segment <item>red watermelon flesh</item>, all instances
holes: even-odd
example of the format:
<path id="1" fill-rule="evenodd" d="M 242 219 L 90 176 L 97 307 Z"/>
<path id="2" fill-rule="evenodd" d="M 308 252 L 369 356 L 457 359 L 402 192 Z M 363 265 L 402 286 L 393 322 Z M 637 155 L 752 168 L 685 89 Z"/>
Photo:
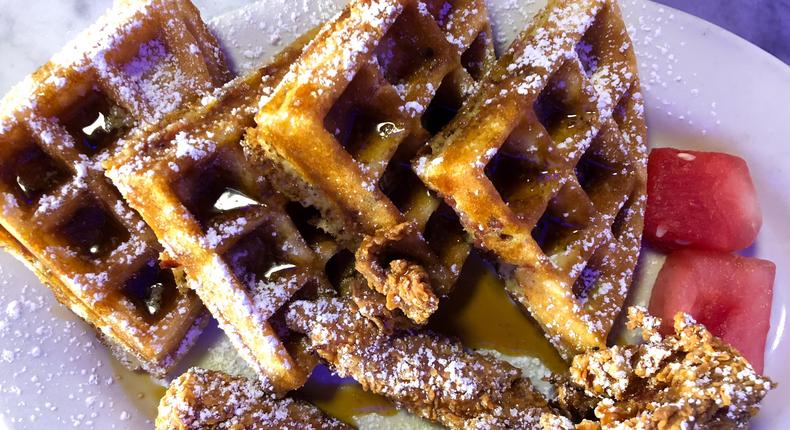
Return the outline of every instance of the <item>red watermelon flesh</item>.
<path id="1" fill-rule="evenodd" d="M 770 327 L 770 317 L 775 269 L 775 264 L 769 261 L 717 252 L 692 250 L 680 250 L 669 255 L 657 278 L 649 306 L 650 313 L 663 319 L 663 332 L 670 332 L 674 315 L 680 311 L 688 313 L 715 335 L 727 341 L 747 358 L 758 372 L 763 372 L 763 359 L 767 334 Z"/>
<path id="2" fill-rule="evenodd" d="M 648 164 L 648 199 L 645 217 L 645 239 L 657 248 L 667 251 L 683 248 L 690 248 L 721 251 L 735 251 L 746 248 L 753 243 L 762 224 L 762 217 L 756 194 L 746 162 L 742 159 L 732 155 L 714 152 L 686 151 L 669 148 L 659 148 L 651 151 Z"/>

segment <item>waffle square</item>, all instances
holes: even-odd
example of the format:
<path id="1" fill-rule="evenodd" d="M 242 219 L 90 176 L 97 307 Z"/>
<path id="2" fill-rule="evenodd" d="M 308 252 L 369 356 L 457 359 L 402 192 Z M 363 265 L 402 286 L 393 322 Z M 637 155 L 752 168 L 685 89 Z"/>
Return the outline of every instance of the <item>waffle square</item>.
<path id="1" fill-rule="evenodd" d="M 311 297 L 331 289 L 324 278 L 322 263 L 303 238 L 285 199 L 271 188 L 260 167 L 247 160 L 240 143 L 249 127 L 253 126 L 258 103 L 282 77 L 314 32 L 296 41 L 269 64 L 243 77 L 235 79 L 163 129 L 141 134 L 127 141 L 124 149 L 106 162 L 107 173 L 128 201 L 143 217 L 163 244 L 169 257 L 183 268 L 189 276 L 190 284 L 243 356 L 258 373 L 280 391 L 292 389 L 302 385 L 315 364 L 315 358 L 303 352 L 302 337 L 290 336 L 289 331 L 277 323 L 277 313 L 292 296 Z"/>
<path id="2" fill-rule="evenodd" d="M 418 176 L 453 207 L 477 245 L 495 255 L 511 295 L 524 305 L 545 331 L 547 336 L 566 358 L 590 348 L 602 347 L 629 290 L 640 248 L 645 198 L 646 130 L 634 51 L 615 0 L 553 0 L 499 60 L 457 117 L 430 143 L 431 151 L 413 162 Z"/>
<path id="3" fill-rule="evenodd" d="M 276 188 L 304 206 L 318 210 L 323 217 L 319 226 L 329 233 L 346 249 L 356 253 L 356 268 L 380 296 L 371 299 L 386 302 L 387 311 L 401 312 L 413 322 L 423 324 L 438 306 L 438 299 L 449 293 L 471 248 L 454 213 L 439 199 L 431 195 L 408 163 L 428 140 L 452 118 L 494 57 L 491 31 L 484 2 L 477 0 L 435 1 L 399 0 L 353 1 L 338 18 L 327 24 L 264 104 L 256 117 L 257 128 L 245 140 L 249 156 L 272 163 L 271 179 Z M 376 321 L 392 317 L 370 314 Z M 359 304 L 362 311 L 376 307 Z M 368 301 L 371 293 L 361 293 Z"/>
<path id="4" fill-rule="evenodd" d="M 150 127 L 205 91 L 225 82 L 230 76 L 215 38 L 209 33 L 196 8 L 187 0 L 155 0 L 121 3 L 10 92 L 0 104 L 0 190 L 4 244 L 31 267 L 65 304 L 100 331 L 115 351 L 161 377 L 189 347 L 207 318 L 196 295 L 177 290 L 181 275 L 159 266 L 160 245 L 147 225 L 131 210 L 105 176 L 100 163 L 119 147 L 119 140 L 137 130 Z"/>
<path id="5" fill-rule="evenodd" d="M 152 227 L 171 255 L 194 278 L 203 280 L 195 289 L 244 357 L 260 375 L 268 377 L 279 391 L 301 386 L 315 361 L 301 352 L 303 339 L 280 326 L 281 310 L 292 297 L 334 293 L 333 287 L 346 295 L 357 285 L 353 255 L 337 243 L 345 238 L 324 233 L 330 229 L 315 207 L 271 191 L 281 186 L 269 160 L 246 160 L 239 144 L 257 136 L 253 129 L 244 134 L 245 128 L 254 126 L 253 116 L 264 99 L 268 100 L 292 63 L 300 57 L 302 46 L 314 32 L 280 55 L 272 64 L 227 86 L 217 96 L 166 129 L 129 142 L 121 154 L 108 162 L 108 174 L 131 204 Z M 405 155 L 388 176 L 392 191 L 421 214 L 421 225 L 431 226 L 426 236 L 443 250 L 439 255 L 453 262 L 445 266 L 458 272 L 470 248 L 453 213 L 425 191 L 409 194 L 401 185 L 406 180 L 416 180 Z M 446 76 L 437 77 L 437 85 L 445 80 L 433 110 L 457 108 L 473 82 L 469 72 L 447 68 Z M 475 31 L 468 42 L 472 46 L 464 64 L 475 73 L 492 54 L 487 36 Z M 394 87 L 370 71 L 356 84 L 378 87 L 388 97 L 375 105 L 386 111 L 388 102 L 405 103 Z M 425 5 L 413 11 L 439 32 L 433 13 L 447 20 L 449 10 L 441 12 L 435 4 L 421 12 Z M 346 91 L 348 103 L 340 103 L 335 118 L 340 121 L 341 109 L 361 110 L 355 105 L 366 89 L 360 87 Z M 397 141 L 386 142 L 391 153 L 407 135 L 405 120 L 381 125 L 399 136 Z M 423 128 L 415 128 L 416 132 L 425 143 L 429 135 Z M 407 118 L 398 107 L 391 112 L 399 118 Z M 348 138 L 360 138 L 359 131 L 351 131 Z M 308 50 L 323 43 L 315 39 Z M 330 33 L 334 22 L 322 30 Z M 230 202 L 230 209 L 216 210 Z M 419 117 L 409 122 L 421 123 Z M 379 175 L 384 175 L 384 164 Z"/>

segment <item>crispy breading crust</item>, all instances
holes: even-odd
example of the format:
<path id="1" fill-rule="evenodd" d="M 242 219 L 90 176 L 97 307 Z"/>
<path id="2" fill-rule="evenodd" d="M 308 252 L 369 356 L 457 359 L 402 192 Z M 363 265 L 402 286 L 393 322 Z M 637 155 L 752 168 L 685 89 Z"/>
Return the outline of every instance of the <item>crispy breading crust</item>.
<path id="1" fill-rule="evenodd" d="M 599 422 L 584 422 L 575 428 L 625 428 L 654 429 L 708 428 L 722 429 L 748 428 L 750 420 L 758 411 L 760 402 L 771 388 L 777 386 L 769 378 L 759 375 L 739 352 L 712 334 L 686 314 L 678 313 L 674 320 L 675 335 L 663 337 L 659 334 L 660 319 L 649 316 L 643 308 L 629 308 L 629 329 L 641 328 L 645 343 L 639 345 L 617 346 L 576 356 L 564 382 L 565 388 L 558 390 L 558 402 L 564 408 L 574 411 L 577 416 L 593 411 Z M 545 420 L 564 423 L 564 428 L 574 428 L 567 419 L 552 417 Z M 585 404 L 584 410 L 579 410 L 579 404 Z"/>
<path id="2" fill-rule="evenodd" d="M 356 253 L 356 268 L 368 281 L 368 285 L 386 297 L 386 304 L 388 310 L 401 309 L 406 316 L 417 324 L 424 324 L 438 307 L 439 298 L 430 285 L 440 287 L 447 284 L 441 279 L 447 275 L 445 267 L 440 264 L 422 239 L 414 223 L 401 223 L 391 229 L 380 231 L 374 236 L 366 236 Z M 438 291 L 440 296 L 448 292 Z M 436 280 L 431 284 L 431 279 Z"/>
<path id="3" fill-rule="evenodd" d="M 410 333 L 402 332 L 391 336 L 383 335 L 373 323 L 359 314 L 356 305 L 349 299 L 324 299 L 314 302 L 294 302 L 287 316 L 287 320 L 292 329 L 306 333 L 312 342 L 312 348 L 342 376 L 350 376 L 360 382 L 365 389 L 388 397 L 398 405 L 418 415 L 456 429 L 497 428 L 535 428 L 542 413 L 552 412 L 544 398 L 532 389 L 530 382 L 515 367 L 491 357 L 465 350 L 459 342 L 426 332 Z"/>
<path id="4" fill-rule="evenodd" d="M 156 430 L 207 430 L 218 429 L 247 430 L 262 429 L 323 430 L 350 430 L 352 427 L 325 415 L 316 407 L 308 403 L 288 398 L 276 398 L 271 388 L 258 381 L 253 381 L 219 372 L 193 368 L 172 382 L 165 395 L 160 401 L 156 423 Z"/>

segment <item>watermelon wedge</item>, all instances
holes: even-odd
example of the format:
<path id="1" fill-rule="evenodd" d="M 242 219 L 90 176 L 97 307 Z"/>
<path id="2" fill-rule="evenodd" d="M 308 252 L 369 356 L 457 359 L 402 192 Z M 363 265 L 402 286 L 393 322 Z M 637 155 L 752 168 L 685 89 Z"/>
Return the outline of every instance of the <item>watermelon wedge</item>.
<path id="1" fill-rule="evenodd" d="M 693 250 L 680 250 L 669 255 L 657 278 L 649 306 L 650 313 L 663 319 L 665 333 L 670 331 L 674 315 L 680 311 L 686 312 L 708 328 L 713 334 L 722 338 L 742 353 L 759 373 L 763 371 L 763 358 L 767 334 L 770 327 L 770 318 L 775 268 L 774 263 L 764 260 L 717 252 Z"/>
<path id="2" fill-rule="evenodd" d="M 648 164 L 648 199 L 645 217 L 645 239 L 652 245 L 664 251 L 686 248 L 721 251 L 737 251 L 748 247 L 753 243 L 762 224 L 762 217 L 755 190 L 746 162 L 742 159 L 732 155 L 714 152 L 686 151 L 669 148 L 659 148 L 651 151 Z"/>

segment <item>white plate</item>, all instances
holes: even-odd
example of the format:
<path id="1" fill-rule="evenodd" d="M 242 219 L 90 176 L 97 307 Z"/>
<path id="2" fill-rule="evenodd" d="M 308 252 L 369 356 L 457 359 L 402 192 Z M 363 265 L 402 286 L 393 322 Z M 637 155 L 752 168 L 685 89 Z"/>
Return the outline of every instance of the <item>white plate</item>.
<path id="1" fill-rule="evenodd" d="M 764 224 L 756 246 L 749 250 L 753 255 L 772 260 L 778 265 L 771 328 L 767 344 L 766 372 L 781 385 L 767 397 L 755 428 L 777 429 L 790 420 L 790 411 L 782 407 L 790 396 L 790 369 L 782 363 L 790 357 L 790 344 L 783 334 L 790 295 L 790 225 L 786 222 L 790 209 L 790 126 L 786 105 L 790 92 L 790 68 L 749 43 L 713 25 L 683 13 L 641 0 L 626 0 L 623 6 L 638 52 L 649 121 L 651 145 L 721 150 L 743 156 L 749 163 L 763 208 Z M 54 301 L 53 297 L 27 269 L 5 253 L 0 253 L 0 428 L 21 429 L 68 425 L 80 428 L 151 428 L 158 390 L 145 378 L 129 373 L 116 364 L 83 323 Z M 330 15 L 342 0 L 315 2 L 308 0 L 266 0 L 211 22 L 239 69 L 249 68 L 286 44 L 292 37 Z M 542 2 L 530 0 L 488 0 L 499 41 L 510 40 Z M 217 330 L 210 330 L 198 348 L 212 345 L 211 354 L 191 357 L 191 363 L 234 359 Z M 661 259 L 653 260 L 643 283 L 648 284 Z"/>

